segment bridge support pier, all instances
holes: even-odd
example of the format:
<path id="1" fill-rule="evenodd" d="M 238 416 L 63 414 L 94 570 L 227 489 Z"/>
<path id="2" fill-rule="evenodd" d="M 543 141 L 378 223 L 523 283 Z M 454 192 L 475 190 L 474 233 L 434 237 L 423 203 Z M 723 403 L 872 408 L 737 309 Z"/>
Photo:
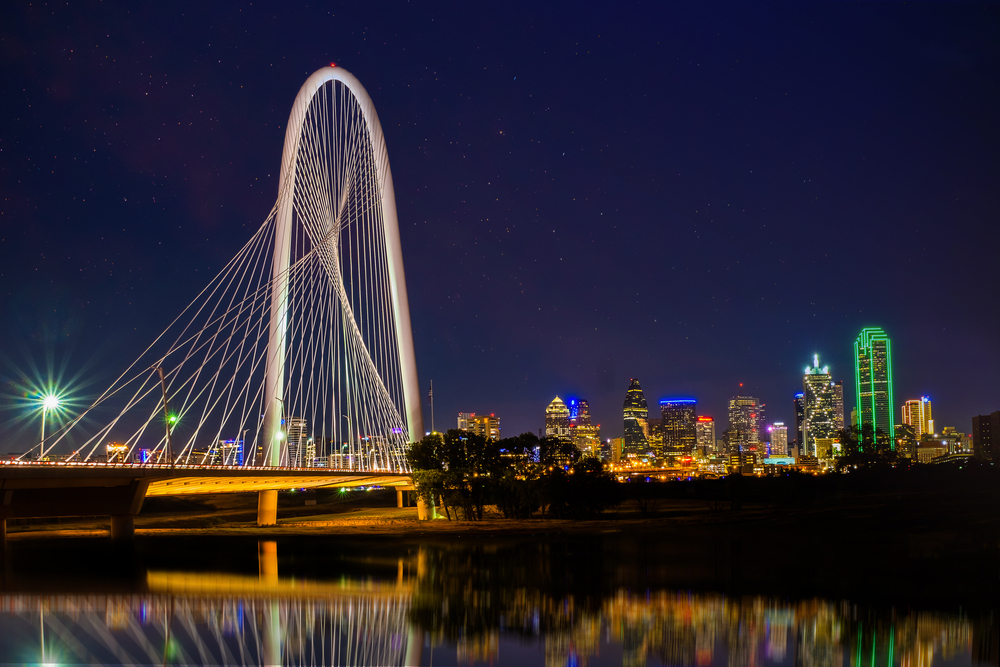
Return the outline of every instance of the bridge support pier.
<path id="1" fill-rule="evenodd" d="M 6 518 L 0 518 L 0 554 L 5 554 L 7 547 L 7 522 Z"/>
<path id="2" fill-rule="evenodd" d="M 396 491 L 397 504 L 397 508 L 402 508 L 405 506 L 404 497 L 404 490 L 397 488 Z"/>
<path id="3" fill-rule="evenodd" d="M 257 526 L 267 526 L 276 525 L 276 521 L 278 494 L 278 490 L 266 490 L 258 492 L 258 507 Z"/>
<path id="4" fill-rule="evenodd" d="M 128 514 L 123 515 L 111 515 L 111 537 L 113 542 L 130 542 L 134 541 L 135 534 L 134 521 L 134 516 Z"/>

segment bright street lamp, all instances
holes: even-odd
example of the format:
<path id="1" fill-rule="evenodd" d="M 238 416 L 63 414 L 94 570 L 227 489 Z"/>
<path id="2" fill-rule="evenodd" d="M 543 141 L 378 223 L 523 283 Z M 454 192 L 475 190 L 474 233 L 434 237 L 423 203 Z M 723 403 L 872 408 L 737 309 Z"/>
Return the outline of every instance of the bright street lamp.
<path id="1" fill-rule="evenodd" d="M 60 405 L 60 401 L 59 397 L 53 394 L 48 394 L 41 398 L 42 408 L 41 439 L 40 437 L 40 453 L 39 458 L 43 457 L 45 453 L 44 449 L 45 431 L 45 424 L 46 416 L 48 411 L 58 409 Z"/>

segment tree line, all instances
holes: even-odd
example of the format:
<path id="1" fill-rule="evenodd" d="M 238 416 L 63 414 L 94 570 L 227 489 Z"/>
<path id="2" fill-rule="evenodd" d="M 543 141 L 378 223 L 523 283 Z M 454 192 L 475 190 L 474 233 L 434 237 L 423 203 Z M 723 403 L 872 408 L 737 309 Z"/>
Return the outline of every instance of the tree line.
<path id="1" fill-rule="evenodd" d="M 553 437 L 539 438 L 530 432 L 504 439 L 491 439 L 470 432 L 452 429 L 443 434 L 434 433 L 411 445 L 407 455 L 418 497 L 441 508 L 448 519 L 482 520 L 485 513 L 493 511 L 507 519 L 529 518 L 538 513 L 544 518 L 584 518 L 594 516 L 619 502 L 618 484 L 597 458 L 583 456 L 573 444 Z"/>
<path id="2" fill-rule="evenodd" d="M 863 428 L 853 425 L 838 431 L 838 437 L 841 447 L 841 456 L 837 458 L 836 467 L 838 472 L 854 467 L 883 467 L 892 466 L 903 461 L 903 455 L 897 450 L 895 440 L 881 428 L 875 429 L 869 424 L 865 424 Z"/>

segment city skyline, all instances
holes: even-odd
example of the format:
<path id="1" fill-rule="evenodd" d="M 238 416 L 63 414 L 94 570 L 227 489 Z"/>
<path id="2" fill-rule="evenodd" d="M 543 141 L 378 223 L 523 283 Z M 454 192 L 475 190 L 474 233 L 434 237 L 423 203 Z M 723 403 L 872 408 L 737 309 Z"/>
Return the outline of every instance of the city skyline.
<path id="1" fill-rule="evenodd" d="M 438 416 L 481 407 L 504 417 L 504 434 L 538 430 L 538 408 L 556 395 L 586 396 L 605 439 L 621 436 L 619 406 L 630 377 L 642 379 L 650 401 L 687 394 L 722 427 L 730 396 L 753 395 L 768 405 L 768 420 L 795 424 L 789 398 L 798 388 L 802 361 L 817 353 L 846 386 L 845 412 L 854 407 L 852 341 L 863 327 L 882 327 L 893 339 L 894 421 L 902 399 L 933 396 L 936 426 L 969 431 L 971 416 L 995 412 L 1000 394 L 989 378 L 1000 375 L 1000 312 L 980 306 L 979 286 L 996 284 L 991 251 L 996 245 L 999 95 L 988 85 L 999 70 L 990 32 L 998 7 L 731 3 L 720 7 L 623 5 L 607 16 L 514 3 L 494 8 L 435 9 L 371 4 L 337 10 L 291 6 L 280 12 L 194 7 L 181 13 L 143 5 L 127 16 L 113 9 L 2 7 L 4 126 L 0 156 L 3 306 L 0 342 L 8 448 L 23 449 L 37 439 L 39 414 L 25 398 L 50 387 L 73 397 L 78 408 L 105 389 L 246 242 L 274 204 L 288 103 L 307 74 L 333 61 L 364 79 L 383 123 L 394 176 L 420 387 L 434 380 Z M 468 25 L 491 25 L 488 37 L 476 35 Z"/>

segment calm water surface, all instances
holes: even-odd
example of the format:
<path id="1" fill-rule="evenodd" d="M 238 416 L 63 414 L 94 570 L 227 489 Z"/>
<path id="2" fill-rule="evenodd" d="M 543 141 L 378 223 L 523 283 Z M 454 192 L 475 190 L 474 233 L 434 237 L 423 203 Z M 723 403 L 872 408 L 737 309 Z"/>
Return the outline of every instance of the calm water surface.
<path id="1" fill-rule="evenodd" d="M 998 617 L 989 604 L 962 605 L 963 590 L 921 602 L 918 580 L 868 586 L 855 575 L 814 576 L 802 587 L 788 568 L 766 566 L 759 560 L 787 554 L 779 547 L 761 554 L 742 546 L 692 552 L 645 538 L 613 535 L 571 539 L 539 538 L 486 542 L 456 539 L 429 543 L 295 539 L 268 541 L 237 539 L 141 540 L 135 547 L 117 548 L 100 539 L 15 542 L 6 561 L 0 607 L 0 662 L 7 664 L 264 665 L 653 665 L 753 667 L 757 665 L 900 667 L 997 664 Z"/>

